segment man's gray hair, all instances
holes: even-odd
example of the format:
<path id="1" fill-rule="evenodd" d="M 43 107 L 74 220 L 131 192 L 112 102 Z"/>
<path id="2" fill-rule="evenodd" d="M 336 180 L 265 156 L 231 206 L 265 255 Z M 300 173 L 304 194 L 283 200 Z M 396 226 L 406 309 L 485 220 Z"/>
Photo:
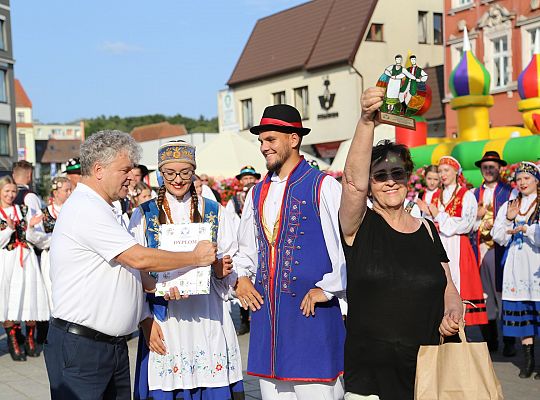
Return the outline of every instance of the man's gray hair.
<path id="1" fill-rule="evenodd" d="M 81 175 L 90 177 L 93 166 L 97 163 L 106 166 L 113 162 L 118 155 L 123 152 L 127 152 L 128 157 L 133 164 L 137 164 L 141 158 L 142 149 L 138 143 L 127 133 L 116 130 L 103 130 L 92 135 L 82 143 L 80 150 Z"/>

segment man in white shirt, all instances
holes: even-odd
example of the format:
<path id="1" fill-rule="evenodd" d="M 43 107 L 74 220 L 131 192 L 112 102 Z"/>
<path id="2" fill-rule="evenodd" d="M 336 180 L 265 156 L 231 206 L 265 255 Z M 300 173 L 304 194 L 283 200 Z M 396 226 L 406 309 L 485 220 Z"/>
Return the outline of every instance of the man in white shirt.
<path id="1" fill-rule="evenodd" d="M 299 111 L 288 105 L 274 105 L 265 109 L 260 125 L 251 128 L 252 133 L 257 134 L 269 173 L 246 196 L 238 235 L 239 251 L 234 260 L 239 277 L 235 293 L 245 308 L 252 308 L 251 335 L 247 374 L 259 376 L 263 400 L 292 399 L 304 400 L 343 399 L 343 392 L 340 377 L 343 371 L 343 358 L 345 331 L 337 295 L 344 295 L 346 282 L 345 260 L 339 234 L 338 213 L 342 186 L 333 178 L 311 167 L 299 153 L 302 137 L 311 131 L 303 127 Z"/>
<path id="2" fill-rule="evenodd" d="M 82 179 L 68 201 L 64 204 L 53 233 L 50 252 L 53 308 L 50 328 L 45 347 L 45 358 L 53 400 L 60 399 L 131 399 L 131 394 L 126 336 L 136 330 L 139 323 L 151 325 L 150 313 L 145 307 L 140 271 L 166 271 L 192 265 L 200 266 L 209 265 L 215 261 L 216 249 L 211 242 L 200 242 L 193 252 L 177 253 L 140 246 L 128 232 L 121 215 L 111 203 L 127 196 L 133 165 L 139 161 L 141 149 L 129 134 L 117 131 L 101 131 L 92 136 L 81 145 L 81 159 Z M 175 292 L 173 298 L 179 298 Z"/>

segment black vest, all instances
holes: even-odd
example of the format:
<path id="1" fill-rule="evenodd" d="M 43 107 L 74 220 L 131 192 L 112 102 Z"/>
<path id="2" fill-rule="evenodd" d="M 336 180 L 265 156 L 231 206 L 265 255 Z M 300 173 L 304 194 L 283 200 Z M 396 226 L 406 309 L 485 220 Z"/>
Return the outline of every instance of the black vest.
<path id="1" fill-rule="evenodd" d="M 34 193 L 29 189 L 25 186 L 17 185 L 17 189 L 18 189 L 16 197 L 14 201 L 14 204 L 19 205 L 24 205 L 24 200 L 27 194 L 30 193 Z"/>

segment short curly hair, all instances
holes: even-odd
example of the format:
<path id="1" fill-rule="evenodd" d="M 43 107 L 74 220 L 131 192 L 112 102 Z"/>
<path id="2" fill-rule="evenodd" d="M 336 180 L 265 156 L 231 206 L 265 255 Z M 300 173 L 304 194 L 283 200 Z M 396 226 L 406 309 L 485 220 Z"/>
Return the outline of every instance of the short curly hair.
<path id="1" fill-rule="evenodd" d="M 376 146 L 372 148 L 371 163 L 370 171 L 374 165 L 386 159 L 389 153 L 398 155 L 403 162 L 405 171 L 406 171 L 408 178 L 412 173 L 414 168 L 414 164 L 408 147 L 402 144 L 397 144 L 387 139 L 378 142 Z"/>
<path id="2" fill-rule="evenodd" d="M 128 157 L 133 164 L 140 162 L 142 150 L 139 144 L 127 133 L 116 130 L 103 130 L 92 135 L 85 141 L 81 144 L 80 152 L 81 174 L 84 176 L 90 176 L 93 166 L 98 162 L 103 165 L 110 165 L 118 155 L 123 152 L 127 152 Z"/>

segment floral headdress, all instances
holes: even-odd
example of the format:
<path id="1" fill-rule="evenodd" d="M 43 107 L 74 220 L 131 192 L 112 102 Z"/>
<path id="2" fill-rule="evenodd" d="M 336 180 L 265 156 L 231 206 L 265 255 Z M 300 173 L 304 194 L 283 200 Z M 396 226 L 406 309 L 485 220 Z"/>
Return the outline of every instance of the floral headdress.
<path id="1" fill-rule="evenodd" d="M 530 174 L 535 177 L 539 182 L 540 180 L 540 168 L 535 164 L 531 162 L 526 161 L 522 161 L 517 168 L 515 172 L 515 176 L 517 176 L 517 174 L 525 172 Z"/>

